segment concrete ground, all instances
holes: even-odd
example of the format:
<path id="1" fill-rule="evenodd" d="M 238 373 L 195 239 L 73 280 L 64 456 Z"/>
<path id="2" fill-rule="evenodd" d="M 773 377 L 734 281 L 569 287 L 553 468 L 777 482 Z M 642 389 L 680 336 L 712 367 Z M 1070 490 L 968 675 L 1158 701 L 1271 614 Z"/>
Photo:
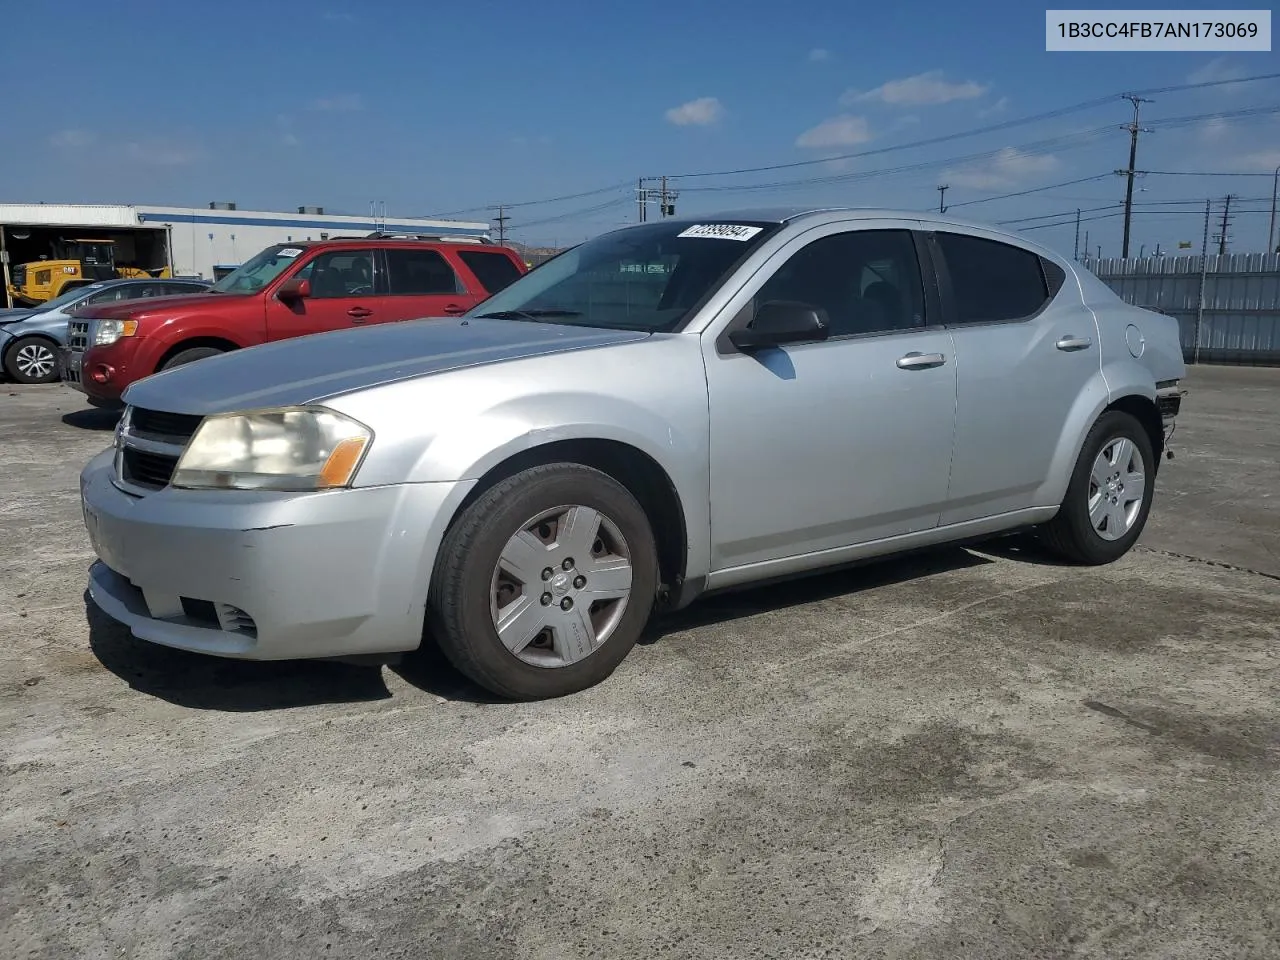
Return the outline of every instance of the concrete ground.
<path id="1" fill-rule="evenodd" d="M 1280 370 L 1193 367 L 1172 461 L 1162 467 L 1153 518 L 1138 548 L 1109 568 L 1065 569 L 1018 541 L 845 572 L 702 603 L 661 627 L 603 686 L 560 702 L 493 704 L 445 669 L 413 673 L 326 664 L 242 664 L 186 655 L 136 642 L 83 603 L 89 548 L 80 522 L 76 478 L 80 464 L 109 441 L 111 421 L 62 388 L 0 387 L 0 627 L 9 655 L 0 667 L 0 731 L 4 794 L 0 823 L 0 956 L 7 958 L 655 958 L 1203 958 L 1280 956 L 1280 414 Z"/>

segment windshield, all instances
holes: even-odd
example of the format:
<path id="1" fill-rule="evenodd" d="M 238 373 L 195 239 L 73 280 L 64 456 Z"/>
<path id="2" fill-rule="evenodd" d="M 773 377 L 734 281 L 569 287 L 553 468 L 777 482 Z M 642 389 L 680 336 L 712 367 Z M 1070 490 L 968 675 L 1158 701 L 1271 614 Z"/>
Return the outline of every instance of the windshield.
<path id="1" fill-rule="evenodd" d="M 744 258 L 777 229 L 777 224 L 746 222 L 723 223 L 711 220 L 697 225 L 657 223 L 626 228 L 589 240 L 551 259 L 473 309 L 468 315 L 649 332 L 674 331 Z"/>
<path id="2" fill-rule="evenodd" d="M 260 290 L 282 273 L 303 253 L 303 247 L 284 245 L 270 246 L 209 287 L 210 291 L 221 293 L 247 293 Z"/>

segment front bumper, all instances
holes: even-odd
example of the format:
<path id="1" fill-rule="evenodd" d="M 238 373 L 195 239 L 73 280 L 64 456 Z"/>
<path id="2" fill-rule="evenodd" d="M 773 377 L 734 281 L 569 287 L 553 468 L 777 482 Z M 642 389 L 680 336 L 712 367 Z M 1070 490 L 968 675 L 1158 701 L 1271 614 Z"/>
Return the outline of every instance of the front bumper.
<path id="1" fill-rule="evenodd" d="M 447 517 L 472 483 L 422 483 L 300 494 L 163 489 L 142 498 L 129 495 L 113 485 L 113 450 L 97 455 L 81 473 L 81 494 L 85 523 L 98 560 L 90 567 L 89 595 L 106 614 L 127 625 L 138 638 L 173 647 L 234 658 L 267 660 L 364 655 L 408 651 L 420 646 L 430 569 Z"/>

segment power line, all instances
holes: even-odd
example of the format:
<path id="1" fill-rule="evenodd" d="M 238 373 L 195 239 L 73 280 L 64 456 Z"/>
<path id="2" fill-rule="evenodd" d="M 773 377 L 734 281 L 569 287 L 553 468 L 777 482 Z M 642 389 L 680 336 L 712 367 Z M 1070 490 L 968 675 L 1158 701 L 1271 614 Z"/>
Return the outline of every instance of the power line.
<path id="1" fill-rule="evenodd" d="M 1110 178 L 1111 174 L 1104 173 L 1075 179 L 1000 195 L 955 203 L 950 205 L 951 208 L 967 206 L 1023 196 L 1077 184 Z"/>
<path id="2" fill-rule="evenodd" d="M 836 160 L 857 159 L 991 133 L 1052 119 L 1111 103 L 1124 94 L 1113 94 L 1039 113 L 967 130 L 835 157 L 771 164 L 730 170 L 694 172 L 674 175 L 672 179 L 690 179 L 703 177 L 728 176 L 817 165 Z M 1134 91 L 1139 96 L 1200 89 L 1280 78 L 1280 72 L 1243 77 L 1153 88 Z M 506 204 L 510 208 L 557 203 L 627 189 L 631 185 L 627 180 L 583 192 Z M 485 207 L 473 207 L 433 214 L 437 218 L 485 211 Z M 1215 117 L 1206 114 L 1205 119 Z"/>
<path id="3" fill-rule="evenodd" d="M 1230 172 L 1216 171 L 1212 172 L 1198 171 L 1146 171 L 1147 176 L 1194 176 L 1198 177 L 1207 176 L 1221 177 L 1226 176 L 1234 177 L 1238 176 L 1247 177 L 1264 177 L 1271 178 L 1274 174 L 1270 172 L 1263 173 L 1245 172 Z"/>
<path id="4" fill-rule="evenodd" d="M 701 177 L 727 176 L 800 167 L 841 160 L 858 159 L 890 152 L 935 144 L 1007 129 L 1050 119 L 1111 103 L 1127 94 L 1113 94 L 1037 114 L 963 131 L 860 152 L 813 160 L 795 161 L 722 171 L 706 171 L 676 175 L 682 179 Z M 1134 95 L 1173 92 L 1269 79 L 1280 78 L 1280 72 L 1228 80 L 1209 81 L 1136 91 Z"/>

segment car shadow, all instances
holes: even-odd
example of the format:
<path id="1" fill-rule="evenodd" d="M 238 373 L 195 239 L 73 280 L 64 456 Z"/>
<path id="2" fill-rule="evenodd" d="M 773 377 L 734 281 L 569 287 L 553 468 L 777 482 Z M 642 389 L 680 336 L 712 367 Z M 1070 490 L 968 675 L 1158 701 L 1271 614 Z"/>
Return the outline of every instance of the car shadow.
<path id="1" fill-rule="evenodd" d="M 977 552 L 1000 558 L 1033 565 L 1065 567 L 1074 566 L 1072 562 L 1052 552 L 1032 533 L 1018 533 L 987 542 L 974 547 Z"/>
<path id="2" fill-rule="evenodd" d="M 329 703 L 359 703 L 391 698 L 381 667 L 328 661 L 240 661 L 177 650 L 137 639 L 98 608 L 86 592 L 85 603 L 91 650 L 104 667 L 139 691 L 186 708 L 230 712 L 270 711 Z M 649 646 L 672 634 L 948 572 L 995 563 L 987 554 L 1027 561 L 1010 538 L 983 543 L 977 548 L 941 547 L 900 557 L 701 598 L 686 609 L 654 618 L 638 643 Z M 507 702 L 462 675 L 428 637 L 420 650 L 386 667 L 418 690 L 447 700 L 481 705 Z"/>
<path id="3" fill-rule="evenodd" d="M 113 430 L 119 421 L 122 411 L 118 409 L 90 407 L 63 414 L 60 419 L 63 423 L 69 426 L 84 430 L 105 432 Z"/>
<path id="4" fill-rule="evenodd" d="M 114 621 L 95 604 L 86 592 L 85 603 L 91 650 L 103 666 L 138 691 L 189 709 L 235 712 L 269 711 L 331 703 L 352 703 L 382 700 L 391 697 L 380 668 L 322 661 L 239 661 L 174 649 L 135 638 L 125 626 Z"/>
<path id="5" fill-rule="evenodd" d="M 946 572 L 991 564 L 994 560 L 961 547 L 938 547 L 894 558 L 874 561 L 766 585 L 750 587 L 707 596 L 684 609 L 653 620 L 638 643 L 645 645 L 659 643 L 665 636 L 701 627 L 719 624 L 764 613 L 849 595 Z"/>

